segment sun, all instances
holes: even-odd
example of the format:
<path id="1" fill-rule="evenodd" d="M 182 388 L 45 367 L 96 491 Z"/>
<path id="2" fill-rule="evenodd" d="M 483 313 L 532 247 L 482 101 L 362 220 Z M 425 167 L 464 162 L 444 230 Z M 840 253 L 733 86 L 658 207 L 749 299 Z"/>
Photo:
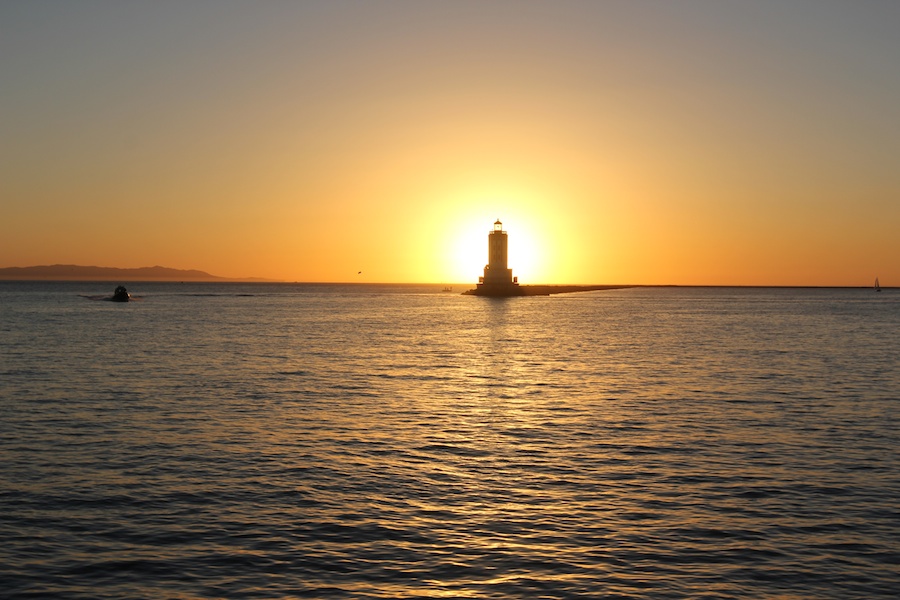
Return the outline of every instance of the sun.
<path id="1" fill-rule="evenodd" d="M 475 283 L 483 274 L 483 270 L 488 261 L 488 236 L 493 228 L 495 217 L 457 224 L 454 228 L 454 234 L 445 251 L 442 271 L 448 274 L 447 281 Z M 520 282 L 532 282 L 539 278 L 543 278 L 542 267 L 542 258 L 548 255 L 541 251 L 539 239 L 530 233 L 530 229 L 521 222 L 511 230 L 501 218 L 501 222 L 508 235 L 508 267 L 513 270 L 513 276 L 518 277 Z"/>
<path id="2" fill-rule="evenodd" d="M 471 226 L 464 228 L 458 228 L 448 250 L 447 263 L 446 268 L 451 271 L 452 281 L 459 282 L 470 281 L 475 283 L 482 272 L 483 268 L 487 261 L 487 227 L 476 228 Z"/>
<path id="3" fill-rule="evenodd" d="M 414 247 L 420 249 L 413 268 L 422 275 L 421 279 L 438 283 L 476 283 L 488 261 L 488 237 L 496 220 L 500 220 L 508 236 L 508 266 L 521 284 L 552 284 L 568 278 L 571 263 L 563 257 L 571 253 L 574 237 L 559 204 L 537 189 L 506 183 L 439 190 L 419 216 L 424 226 L 416 237 Z"/>

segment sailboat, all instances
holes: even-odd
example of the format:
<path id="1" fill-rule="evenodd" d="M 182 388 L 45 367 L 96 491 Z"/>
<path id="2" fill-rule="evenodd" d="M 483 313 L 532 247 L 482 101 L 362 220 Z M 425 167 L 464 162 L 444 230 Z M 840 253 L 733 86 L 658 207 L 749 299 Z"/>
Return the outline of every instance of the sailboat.
<path id="1" fill-rule="evenodd" d="M 881 287 L 878 278 L 876 277 L 874 286 L 874 290 L 877 292 L 881 292 Z"/>

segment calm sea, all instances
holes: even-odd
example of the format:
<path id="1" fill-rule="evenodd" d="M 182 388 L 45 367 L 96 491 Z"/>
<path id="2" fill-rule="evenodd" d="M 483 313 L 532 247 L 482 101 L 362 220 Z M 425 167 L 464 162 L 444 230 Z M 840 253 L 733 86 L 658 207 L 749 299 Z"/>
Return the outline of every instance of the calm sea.
<path id="1" fill-rule="evenodd" d="M 491 299 L 441 293 L 440 286 L 131 284 L 140 301 L 120 305 L 82 297 L 112 293 L 113 283 L 4 283 L 0 293 L 0 597 L 21 598 L 897 598 L 900 583 L 900 290 L 640 288 L 531 298 Z"/>

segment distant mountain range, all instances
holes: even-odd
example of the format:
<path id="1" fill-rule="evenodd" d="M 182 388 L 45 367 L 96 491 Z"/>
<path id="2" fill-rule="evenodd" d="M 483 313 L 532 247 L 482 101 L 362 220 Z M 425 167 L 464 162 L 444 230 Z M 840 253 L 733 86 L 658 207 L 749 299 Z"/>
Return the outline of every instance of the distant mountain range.
<path id="1" fill-rule="evenodd" d="M 273 281 L 260 278 L 226 278 L 212 275 L 203 271 L 174 269 L 160 266 L 133 268 L 121 268 L 71 265 L 58 265 L 0 268 L 0 280 L 78 280 L 101 281 L 190 281 L 195 282 L 212 281 Z"/>

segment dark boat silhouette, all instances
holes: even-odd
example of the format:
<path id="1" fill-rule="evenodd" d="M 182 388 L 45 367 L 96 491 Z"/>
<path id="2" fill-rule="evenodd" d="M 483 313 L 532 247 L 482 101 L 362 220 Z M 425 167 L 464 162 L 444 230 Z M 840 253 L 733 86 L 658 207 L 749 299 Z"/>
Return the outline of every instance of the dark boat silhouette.
<path id="1" fill-rule="evenodd" d="M 131 296 L 125 287 L 120 285 L 121 286 L 116 287 L 112 296 L 108 300 L 115 302 L 128 302 L 131 300 Z"/>

